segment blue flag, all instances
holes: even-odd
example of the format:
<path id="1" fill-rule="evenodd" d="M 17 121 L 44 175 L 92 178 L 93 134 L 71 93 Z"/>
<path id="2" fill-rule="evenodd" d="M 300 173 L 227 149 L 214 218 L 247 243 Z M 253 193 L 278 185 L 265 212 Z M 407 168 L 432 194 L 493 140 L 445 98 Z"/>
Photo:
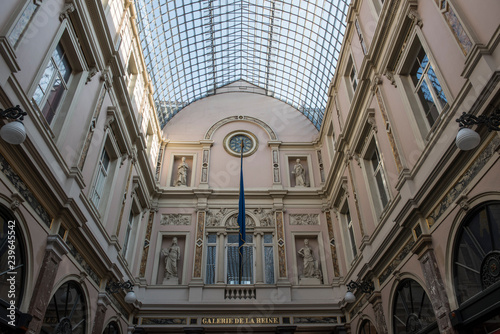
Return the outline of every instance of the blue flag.
<path id="1" fill-rule="evenodd" d="M 239 285 L 241 282 L 243 271 L 243 245 L 245 244 L 246 240 L 245 215 L 245 204 L 244 193 L 243 170 L 243 147 L 241 147 L 241 156 L 240 185 L 239 201 L 238 214 L 237 220 L 239 227 L 239 245 L 238 249 L 239 257 Z"/>

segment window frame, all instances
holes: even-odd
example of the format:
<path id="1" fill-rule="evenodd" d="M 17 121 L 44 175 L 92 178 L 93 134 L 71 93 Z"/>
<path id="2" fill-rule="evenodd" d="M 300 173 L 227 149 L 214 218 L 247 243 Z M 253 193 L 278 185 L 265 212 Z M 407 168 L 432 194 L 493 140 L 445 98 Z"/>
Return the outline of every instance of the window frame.
<path id="1" fill-rule="evenodd" d="M 403 101 L 410 112 L 410 122 L 418 140 L 424 143 L 429 140 L 435 129 L 441 124 L 441 120 L 445 114 L 449 111 L 452 103 L 452 97 L 450 92 L 447 87 L 439 69 L 438 65 L 419 27 L 415 26 L 413 30 L 409 35 L 407 45 L 396 67 L 395 73 L 395 77 L 397 88 L 401 87 Z M 438 114 L 432 124 L 428 121 L 426 109 L 425 109 L 419 93 L 422 82 L 425 82 L 427 86 Z M 425 70 L 427 70 L 416 86 L 412 79 L 411 72 L 414 67 L 419 51 L 423 51 L 428 59 Z M 436 93 L 432 81 L 428 76 L 427 71 L 431 66 L 436 78 L 436 81 L 442 92 L 440 95 Z M 443 94 L 446 101 L 444 105 L 439 104 L 440 99 L 436 98 Z"/>
<path id="2" fill-rule="evenodd" d="M 346 260 L 348 267 L 351 267 L 356 260 L 358 256 L 357 245 L 353 225 L 353 221 L 349 206 L 347 197 L 342 204 L 339 211 L 339 215 L 340 223 L 342 227 L 342 235 L 344 247 L 344 252 Z"/>
<path id="3" fill-rule="evenodd" d="M 345 82 L 346 88 L 349 100 L 352 101 L 354 98 L 357 89 L 359 85 L 358 74 L 354 61 L 353 55 L 349 55 L 349 58 L 344 72 Z"/>
<path id="4" fill-rule="evenodd" d="M 251 281 L 248 283 L 241 282 L 241 284 L 235 283 L 230 283 L 233 281 L 229 281 L 228 274 L 229 276 L 229 266 L 230 262 L 229 253 L 229 247 L 239 247 L 237 242 L 229 242 L 229 236 L 238 236 L 237 232 L 234 233 L 228 232 L 224 239 L 224 280 L 226 284 L 231 285 L 251 285 L 255 284 L 256 279 L 255 274 L 256 276 L 256 250 L 255 237 L 252 232 L 248 232 L 245 245 L 242 247 L 248 247 L 251 251 L 252 264 L 249 267 L 251 271 Z M 252 242 L 248 242 L 248 236 L 252 236 Z"/>
<path id="5" fill-rule="evenodd" d="M 32 81 L 31 86 L 27 94 L 30 98 L 32 107 L 39 116 L 39 118 L 53 138 L 58 138 L 64 129 L 66 124 L 71 121 L 72 114 L 76 108 L 75 106 L 79 103 L 78 98 L 82 87 L 86 82 L 87 74 L 89 70 L 85 56 L 83 54 L 82 47 L 71 25 L 67 20 L 63 20 L 60 27 L 47 51 L 45 57 L 42 61 L 37 74 Z M 41 107 L 35 102 L 33 98 L 47 66 L 51 60 L 53 54 L 59 43 L 62 45 L 68 57 L 68 61 L 72 71 L 67 84 L 68 88 L 63 95 L 55 111 L 54 117 L 49 124 L 42 112 L 45 104 Z"/>
<path id="6" fill-rule="evenodd" d="M 364 172 L 365 183 L 368 187 L 369 197 L 372 209 L 378 220 L 391 202 L 392 198 L 383 157 L 375 134 L 373 132 L 368 137 L 362 153 L 362 168 Z M 376 170 L 373 169 L 372 158 L 375 152 L 379 159 Z M 381 190 L 376 177 L 377 170 L 379 170 L 383 186 Z M 381 199 L 381 192 L 383 191 L 387 199 L 387 203 L 384 204 Z"/>
<path id="7" fill-rule="evenodd" d="M 108 129 L 99 152 L 100 152 L 99 157 L 95 167 L 94 174 L 88 194 L 87 194 L 89 201 L 94 209 L 98 212 L 103 222 L 105 221 L 109 207 L 109 203 L 113 196 L 114 189 L 113 185 L 115 184 L 117 175 L 117 170 L 119 167 L 118 161 L 121 155 L 116 139 L 110 134 Z M 107 173 L 108 174 L 104 183 L 104 192 L 101 197 L 98 204 L 94 203 L 92 199 L 99 176 L 99 165 L 100 157 L 105 149 L 110 159 Z"/>

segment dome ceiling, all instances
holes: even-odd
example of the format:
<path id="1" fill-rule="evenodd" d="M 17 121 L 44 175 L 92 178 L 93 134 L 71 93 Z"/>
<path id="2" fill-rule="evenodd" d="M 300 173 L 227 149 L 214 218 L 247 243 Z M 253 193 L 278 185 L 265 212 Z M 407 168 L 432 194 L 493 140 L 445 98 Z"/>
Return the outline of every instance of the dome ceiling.
<path id="1" fill-rule="evenodd" d="M 313 1 L 298 0 L 286 1 L 219 1 L 207 0 L 195 1 L 135 0 L 140 38 L 148 71 L 155 89 L 154 96 L 162 128 L 177 112 L 194 101 L 215 94 L 229 91 L 220 88 L 240 80 L 261 88 L 254 91 L 245 84 L 240 91 L 263 93 L 291 105 L 301 112 L 319 129 L 327 102 L 327 92 L 340 52 L 349 0 Z"/>

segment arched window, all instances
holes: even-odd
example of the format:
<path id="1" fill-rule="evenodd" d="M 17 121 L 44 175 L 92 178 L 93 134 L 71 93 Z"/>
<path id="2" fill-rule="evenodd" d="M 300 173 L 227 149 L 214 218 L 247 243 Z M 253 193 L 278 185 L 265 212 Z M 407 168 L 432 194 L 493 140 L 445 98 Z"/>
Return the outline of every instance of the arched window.
<path id="1" fill-rule="evenodd" d="M 458 303 L 461 304 L 491 285 L 500 280 L 500 202 L 490 202 L 482 205 L 471 211 L 469 215 L 464 219 L 457 236 L 454 252 L 453 270 L 455 291 Z"/>
<path id="2" fill-rule="evenodd" d="M 118 325 L 115 321 L 111 321 L 105 328 L 103 332 L 103 334 L 120 334 L 120 331 Z"/>
<path id="3" fill-rule="evenodd" d="M 23 239 L 21 231 L 18 225 L 19 223 L 14 217 L 11 212 L 2 206 L 0 206 L 0 298 L 6 301 L 14 300 L 16 307 L 19 307 L 22 300 L 23 294 L 26 271 L 26 262 Z M 8 292 L 15 291 L 14 294 Z"/>
<path id="4" fill-rule="evenodd" d="M 435 314 L 429 298 L 421 285 L 411 279 L 404 279 L 399 285 L 396 291 L 393 309 L 393 328 L 395 334 L 408 334 L 439 333 L 437 326 Z"/>
<path id="5" fill-rule="evenodd" d="M 85 334 L 86 323 L 87 319 L 85 299 L 79 284 L 73 281 L 70 281 L 63 284 L 54 294 L 47 308 L 45 315 L 41 333 L 47 334 L 51 333 L 78 334 Z"/>
<path id="6" fill-rule="evenodd" d="M 484 203 L 470 211 L 463 221 L 458 231 L 453 254 L 453 273 L 455 294 L 460 307 L 451 313 L 453 325 L 468 333 L 498 333 L 500 329 L 500 274 L 500 201 Z"/>
<path id="7" fill-rule="evenodd" d="M 375 327 L 372 322 L 366 319 L 367 320 L 364 320 L 360 328 L 359 334 L 377 334 L 377 331 Z"/>

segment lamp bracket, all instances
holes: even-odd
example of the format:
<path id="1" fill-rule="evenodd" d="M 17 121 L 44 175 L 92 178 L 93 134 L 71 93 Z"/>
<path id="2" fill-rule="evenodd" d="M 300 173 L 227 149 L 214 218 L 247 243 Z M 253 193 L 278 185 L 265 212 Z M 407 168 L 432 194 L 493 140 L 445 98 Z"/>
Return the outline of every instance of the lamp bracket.
<path id="1" fill-rule="evenodd" d="M 0 117 L 3 118 L 7 118 L 15 120 L 23 121 L 25 116 L 28 114 L 26 112 L 22 111 L 19 105 L 17 105 L 17 106 L 5 109 L 6 110 L 0 109 Z"/>
<path id="2" fill-rule="evenodd" d="M 127 280 L 129 281 L 123 283 L 115 282 L 109 282 L 106 286 L 106 291 L 109 293 L 113 294 L 118 292 L 123 289 L 124 290 L 131 290 L 133 287 L 134 286 L 130 280 Z"/>
<path id="3" fill-rule="evenodd" d="M 500 107 L 495 110 L 489 116 L 485 115 L 476 116 L 465 112 L 456 120 L 459 124 L 459 128 L 466 127 L 473 125 L 485 124 L 489 131 L 500 131 Z"/>
<path id="4" fill-rule="evenodd" d="M 356 289 L 360 289 L 363 293 L 370 293 L 374 291 L 375 290 L 374 285 L 372 281 L 364 281 L 358 282 L 360 283 L 351 280 L 347 285 L 348 289 L 348 291 L 352 291 Z"/>

